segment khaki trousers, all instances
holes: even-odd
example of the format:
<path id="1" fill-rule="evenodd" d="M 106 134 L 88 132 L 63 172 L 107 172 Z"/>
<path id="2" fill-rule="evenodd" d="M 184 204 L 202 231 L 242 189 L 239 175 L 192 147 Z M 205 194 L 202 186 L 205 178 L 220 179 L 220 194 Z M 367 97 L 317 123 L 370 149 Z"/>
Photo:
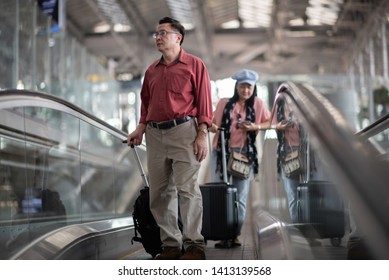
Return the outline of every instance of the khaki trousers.
<path id="1" fill-rule="evenodd" d="M 200 163 L 196 160 L 194 153 L 193 146 L 197 133 L 197 127 L 196 123 L 193 119 L 170 129 L 165 130 L 154 128 L 148 125 L 146 129 L 147 157 L 150 186 L 150 207 L 154 217 L 161 230 L 160 233 L 163 246 L 178 247 L 184 246 L 185 250 L 189 245 L 205 246 L 204 239 L 201 234 L 202 226 L 202 198 L 198 182 L 198 175 L 200 167 Z M 180 213 L 183 225 L 183 232 L 180 231 L 177 224 L 178 218 L 178 208 L 180 209 Z"/>

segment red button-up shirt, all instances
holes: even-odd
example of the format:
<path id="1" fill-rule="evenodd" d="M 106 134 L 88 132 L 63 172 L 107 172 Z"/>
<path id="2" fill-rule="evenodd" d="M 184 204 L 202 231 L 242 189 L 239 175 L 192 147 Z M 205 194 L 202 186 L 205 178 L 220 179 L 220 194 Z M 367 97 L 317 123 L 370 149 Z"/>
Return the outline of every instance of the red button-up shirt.
<path id="1" fill-rule="evenodd" d="M 182 48 L 180 54 L 176 62 L 166 65 L 162 58 L 150 65 L 146 71 L 141 91 L 141 115 L 140 122 L 145 124 L 151 121 L 157 122 L 190 116 L 196 117 L 199 123 L 206 123 L 210 128 L 213 116 L 211 97 L 211 86 L 208 72 L 204 63 L 197 57 L 187 53 Z"/>

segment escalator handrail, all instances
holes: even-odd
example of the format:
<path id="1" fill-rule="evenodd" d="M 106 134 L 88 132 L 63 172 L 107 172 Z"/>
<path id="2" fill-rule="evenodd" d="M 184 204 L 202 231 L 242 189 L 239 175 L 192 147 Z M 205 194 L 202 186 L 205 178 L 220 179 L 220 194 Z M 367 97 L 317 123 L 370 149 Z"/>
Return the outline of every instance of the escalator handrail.
<path id="1" fill-rule="evenodd" d="M 69 225 L 61 227 L 35 239 L 33 241 L 10 257 L 10 260 L 37 259 L 44 259 L 48 260 L 59 259 L 68 251 L 70 250 L 78 244 L 84 242 L 88 239 L 104 234 L 125 230 L 132 230 L 134 227 L 132 218 L 128 217 L 96 221 L 78 224 Z M 52 250 L 46 250 L 49 245 Z M 89 242 L 92 247 L 95 243 Z"/>
<path id="2" fill-rule="evenodd" d="M 389 114 L 386 114 L 386 115 L 382 117 L 375 121 L 371 124 L 357 132 L 356 135 L 362 138 L 363 139 L 367 139 L 383 131 L 384 130 L 389 128 Z"/>
<path id="3" fill-rule="evenodd" d="M 0 91 L 0 109 L 8 109 L 18 107 L 44 107 L 58 110 L 72 115 L 98 128 L 123 140 L 127 139 L 127 135 L 125 132 L 118 129 L 77 106 L 67 101 L 56 96 L 41 92 L 25 90 L 9 89 Z"/>
<path id="4" fill-rule="evenodd" d="M 387 166 L 377 160 L 368 142 L 364 142 L 358 138 L 349 123 L 337 109 L 321 94 L 309 86 L 288 82 L 281 85 L 277 92 L 274 104 L 276 104 L 278 98 L 284 98 L 294 111 L 309 135 L 321 150 L 321 155 L 328 164 L 328 168 L 334 180 L 340 188 L 341 195 L 347 198 L 351 204 L 359 207 L 353 207 L 353 214 L 359 218 L 363 217 L 364 223 L 361 227 L 368 233 L 375 229 L 373 242 L 376 250 L 384 257 L 388 257 L 389 241 L 387 237 L 389 233 L 389 222 L 387 218 L 389 191 L 387 184 L 389 177 Z"/>

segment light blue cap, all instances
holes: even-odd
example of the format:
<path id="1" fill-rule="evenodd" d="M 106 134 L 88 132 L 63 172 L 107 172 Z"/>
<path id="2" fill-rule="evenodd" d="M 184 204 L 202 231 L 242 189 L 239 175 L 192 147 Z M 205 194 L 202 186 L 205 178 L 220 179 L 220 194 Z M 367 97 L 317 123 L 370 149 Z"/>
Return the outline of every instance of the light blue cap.
<path id="1" fill-rule="evenodd" d="M 238 84 L 247 83 L 251 85 L 255 85 L 259 77 L 256 71 L 245 69 L 243 69 L 237 72 L 232 75 L 232 79 L 237 80 L 237 82 Z"/>

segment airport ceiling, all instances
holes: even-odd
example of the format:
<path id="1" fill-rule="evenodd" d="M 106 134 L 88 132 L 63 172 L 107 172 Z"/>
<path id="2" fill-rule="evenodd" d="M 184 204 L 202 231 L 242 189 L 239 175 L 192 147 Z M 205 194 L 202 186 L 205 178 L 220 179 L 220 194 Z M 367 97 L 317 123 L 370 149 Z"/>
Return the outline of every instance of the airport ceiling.
<path id="1" fill-rule="evenodd" d="M 113 66 L 120 79 L 130 76 L 139 77 L 150 63 L 161 56 L 156 50 L 152 36 L 159 19 L 168 16 L 178 19 L 188 30 L 182 47 L 187 51 L 201 57 L 207 65 L 212 79 L 226 78 L 241 67 L 253 69 L 264 75 L 331 74 L 344 72 L 346 68 L 361 45 L 364 37 L 377 27 L 377 18 L 384 18 L 389 8 L 389 1 L 385 0 L 82 0 L 66 0 L 66 17 L 67 31 L 75 36 L 92 53 L 98 56 L 102 63 Z"/>

